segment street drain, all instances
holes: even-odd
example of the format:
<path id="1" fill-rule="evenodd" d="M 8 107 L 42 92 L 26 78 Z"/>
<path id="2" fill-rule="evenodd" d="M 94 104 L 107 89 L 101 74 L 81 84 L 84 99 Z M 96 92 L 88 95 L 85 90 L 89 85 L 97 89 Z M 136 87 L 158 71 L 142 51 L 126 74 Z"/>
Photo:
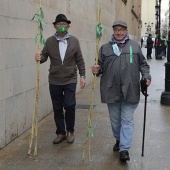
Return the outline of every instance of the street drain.
<path id="1" fill-rule="evenodd" d="M 78 104 L 77 106 L 76 104 L 76 109 L 90 109 L 90 105 L 82 105 Z M 95 105 L 92 107 L 95 108 L 97 106 Z"/>
<path id="2" fill-rule="evenodd" d="M 158 101 L 154 100 L 147 100 L 147 103 L 156 103 Z M 145 99 L 141 99 L 140 102 L 141 103 L 145 103 Z"/>

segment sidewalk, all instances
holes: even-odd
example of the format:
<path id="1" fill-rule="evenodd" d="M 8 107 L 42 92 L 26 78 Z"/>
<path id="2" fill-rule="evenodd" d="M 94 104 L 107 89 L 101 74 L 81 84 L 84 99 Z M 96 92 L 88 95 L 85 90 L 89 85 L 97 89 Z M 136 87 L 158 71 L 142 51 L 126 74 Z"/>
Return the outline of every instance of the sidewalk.
<path id="1" fill-rule="evenodd" d="M 164 63 L 166 62 L 166 58 L 163 60 L 155 60 L 155 58 L 147 61 L 151 68 L 152 83 L 148 91 L 149 94 L 148 99 L 146 122 L 145 146 L 144 157 L 141 157 L 143 123 L 144 101 L 144 97 L 141 93 L 141 99 L 138 107 L 135 113 L 135 129 L 133 141 L 133 144 L 130 150 L 130 154 L 131 160 L 126 163 L 121 163 L 119 160 L 119 153 L 112 151 L 115 141 L 112 134 L 108 112 L 106 104 L 101 104 L 100 97 L 99 80 L 98 78 L 95 95 L 94 110 L 92 125 L 94 129 L 94 137 L 91 142 L 91 161 L 88 160 L 88 152 L 83 162 L 82 157 L 86 133 L 88 115 L 92 89 L 92 85 L 90 85 L 76 95 L 77 103 L 75 133 L 75 140 L 73 144 L 67 144 L 66 142 L 58 145 L 53 145 L 52 142 L 55 137 L 55 126 L 52 113 L 45 118 L 39 123 L 38 138 L 38 155 L 35 157 L 32 155 L 27 156 L 28 148 L 28 143 L 30 135 L 30 129 L 10 144 L 0 151 L 0 170 L 79 170 L 156 170 L 170 170 L 169 163 L 170 165 L 170 106 L 164 106 L 160 104 L 160 98 L 161 94 L 164 90 L 164 81 L 165 73 Z M 143 52 L 146 57 L 146 49 L 142 48 Z"/>

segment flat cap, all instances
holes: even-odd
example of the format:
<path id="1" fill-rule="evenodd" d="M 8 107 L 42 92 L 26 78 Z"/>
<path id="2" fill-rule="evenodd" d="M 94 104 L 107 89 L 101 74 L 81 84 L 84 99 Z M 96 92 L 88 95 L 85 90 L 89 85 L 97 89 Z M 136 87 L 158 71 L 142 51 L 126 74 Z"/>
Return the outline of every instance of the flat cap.
<path id="1" fill-rule="evenodd" d="M 123 21 L 119 20 L 117 21 L 115 21 L 112 26 L 112 28 L 116 26 L 122 26 L 127 28 L 127 23 Z"/>

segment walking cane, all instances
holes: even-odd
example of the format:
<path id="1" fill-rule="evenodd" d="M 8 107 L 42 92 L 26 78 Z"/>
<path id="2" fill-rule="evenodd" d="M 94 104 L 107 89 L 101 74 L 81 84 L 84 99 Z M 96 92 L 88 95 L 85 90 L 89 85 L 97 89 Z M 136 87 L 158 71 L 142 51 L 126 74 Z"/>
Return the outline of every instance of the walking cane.
<path id="1" fill-rule="evenodd" d="M 143 133 L 142 148 L 142 153 L 141 155 L 143 158 L 144 154 L 144 147 L 145 135 L 145 131 L 146 117 L 146 112 L 147 102 L 147 98 L 148 94 L 147 93 L 147 87 L 145 79 L 144 82 L 143 90 L 141 90 L 143 94 L 145 97 L 144 112 L 144 116 L 143 129 Z M 142 80 L 141 82 L 141 87 L 142 85 Z"/>

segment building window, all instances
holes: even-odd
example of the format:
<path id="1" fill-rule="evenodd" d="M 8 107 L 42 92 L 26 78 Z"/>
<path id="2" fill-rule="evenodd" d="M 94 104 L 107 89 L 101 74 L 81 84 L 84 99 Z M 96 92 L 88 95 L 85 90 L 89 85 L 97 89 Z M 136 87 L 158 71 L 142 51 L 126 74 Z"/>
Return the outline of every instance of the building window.
<path id="1" fill-rule="evenodd" d="M 126 6 L 127 1 L 128 0 L 122 0 Z"/>

